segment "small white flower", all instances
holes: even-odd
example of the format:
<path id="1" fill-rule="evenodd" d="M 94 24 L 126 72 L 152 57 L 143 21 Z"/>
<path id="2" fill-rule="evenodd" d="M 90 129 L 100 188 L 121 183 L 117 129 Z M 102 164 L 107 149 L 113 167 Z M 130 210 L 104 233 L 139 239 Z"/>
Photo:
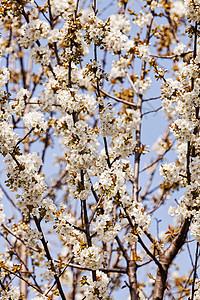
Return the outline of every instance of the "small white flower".
<path id="1" fill-rule="evenodd" d="M 139 54 L 137 55 L 145 61 L 148 61 L 150 57 L 150 53 L 149 46 L 145 44 L 141 44 L 137 47 Z"/>
<path id="2" fill-rule="evenodd" d="M 186 46 L 182 43 L 179 43 L 178 45 L 174 47 L 173 51 L 175 55 L 179 55 L 185 52 L 184 51 L 184 50 Z"/>
<path id="3" fill-rule="evenodd" d="M 143 28 L 148 24 L 152 17 L 152 14 L 150 13 L 145 13 L 141 11 L 140 10 L 140 15 L 138 16 L 133 20 L 134 24 L 141 28 Z"/>

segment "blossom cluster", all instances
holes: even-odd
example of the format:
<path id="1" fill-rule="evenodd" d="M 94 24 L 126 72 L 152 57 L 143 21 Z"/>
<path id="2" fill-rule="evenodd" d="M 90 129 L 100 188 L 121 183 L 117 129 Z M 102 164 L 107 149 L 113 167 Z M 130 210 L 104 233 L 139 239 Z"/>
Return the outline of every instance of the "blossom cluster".
<path id="1" fill-rule="evenodd" d="M 50 29 L 50 28 L 49 24 L 45 21 L 37 19 L 34 19 L 29 21 L 29 23 L 22 26 L 21 31 L 21 35 L 19 41 L 21 46 L 25 48 L 27 48 L 33 46 L 35 42 L 36 42 L 42 38 L 47 38 L 48 33 Z"/>
<path id="2" fill-rule="evenodd" d="M 9 291 L 7 290 L 1 292 L 1 299 L 4 300 L 10 299 L 12 300 L 19 299 L 20 296 L 20 292 L 19 287 L 11 285 Z"/>
<path id="3" fill-rule="evenodd" d="M 88 300 L 95 300 L 102 299 L 100 300 L 107 299 L 111 299 L 109 296 L 107 286 L 109 282 L 109 279 L 106 274 L 103 273 L 99 271 L 97 271 L 97 281 L 93 281 L 91 277 L 85 277 L 81 279 L 82 283 L 84 295 L 87 296 Z"/>
<path id="4" fill-rule="evenodd" d="M 38 170 L 42 163 L 41 159 L 38 154 L 34 152 L 26 155 L 18 155 L 16 161 L 11 157 L 6 157 L 5 162 L 7 165 L 7 184 L 12 191 L 17 191 L 21 188 L 23 188 L 23 191 L 21 195 L 19 194 L 16 196 L 19 198 L 18 202 L 18 206 L 24 215 L 25 216 L 29 216 L 30 213 L 34 213 L 32 214 L 36 216 L 43 200 L 43 194 L 46 189 L 46 185 L 44 179 L 42 175 L 38 174 L 37 170 Z"/>
<path id="5" fill-rule="evenodd" d="M 64 210 L 64 206 L 62 206 L 62 213 L 58 213 L 55 227 L 57 231 L 62 237 L 64 244 L 64 245 L 68 246 L 73 245 L 73 249 L 72 249 L 75 259 L 76 262 L 83 266 L 92 270 L 97 270 L 101 267 L 104 260 L 104 254 L 100 248 L 96 245 L 95 245 L 88 247 L 86 242 L 85 239 L 84 234 L 82 234 L 76 229 L 73 226 L 75 222 L 74 218 Z"/>
<path id="6" fill-rule="evenodd" d="M 198 22 L 200 21 L 199 17 L 200 9 L 200 5 L 198 0 L 193 0 L 195 1 L 189 0 L 184 0 L 185 9 L 187 18 L 193 21 Z"/>
<path id="7" fill-rule="evenodd" d="M 114 53 L 118 53 L 120 51 L 129 51 L 133 46 L 134 48 L 134 43 L 126 34 L 130 32 L 131 29 L 130 22 L 123 14 L 118 14 L 116 15 L 111 15 L 109 19 L 109 28 L 106 35 L 104 39 L 104 43 L 105 43 L 107 48 Z"/>

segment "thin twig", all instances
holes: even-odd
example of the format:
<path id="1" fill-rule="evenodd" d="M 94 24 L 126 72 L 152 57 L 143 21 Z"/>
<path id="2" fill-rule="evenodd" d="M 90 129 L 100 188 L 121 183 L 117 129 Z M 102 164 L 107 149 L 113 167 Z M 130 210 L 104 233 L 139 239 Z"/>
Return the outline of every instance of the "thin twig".
<path id="1" fill-rule="evenodd" d="M 111 95 L 107 92 L 99 87 L 99 91 L 106 96 L 120 103 L 122 103 L 129 106 L 134 108 L 135 110 L 136 108 L 137 107 L 135 103 L 132 103 L 128 101 L 121 99 L 115 96 Z M 97 88 L 93 83 L 92 85 L 96 90 Z"/>
<path id="2" fill-rule="evenodd" d="M 32 127 L 29 131 L 23 138 L 18 141 L 14 148 L 13 153 L 14 151 L 18 145 L 26 139 L 26 137 L 28 137 L 35 128 L 36 127 Z"/>
<path id="3" fill-rule="evenodd" d="M 195 299 L 194 298 L 195 288 L 195 283 L 197 272 L 197 266 L 199 254 L 199 244 L 197 241 L 196 249 L 195 258 L 194 271 L 192 285 L 192 291 L 191 300 Z"/>
<path id="4" fill-rule="evenodd" d="M 142 117 L 148 114 L 157 112 L 158 111 L 163 108 L 162 107 L 161 105 L 160 107 L 156 109 L 151 111 L 145 112 L 142 114 Z"/>
<path id="5" fill-rule="evenodd" d="M 0 267 L 9 273 L 14 275 L 20 279 L 21 280 L 22 280 L 27 283 L 27 285 L 31 286 L 31 287 L 36 290 L 41 294 L 45 294 L 40 290 L 42 289 L 40 289 L 25 279 L 25 278 L 9 269 L 8 270 L 5 266 L 1 265 L 2 266 Z"/>
<path id="6" fill-rule="evenodd" d="M 153 55 L 153 54 L 149 56 L 152 57 L 166 59 L 170 59 L 174 58 L 183 57 L 187 55 L 188 54 L 193 53 L 193 50 L 191 50 L 180 54 L 168 55 L 164 56 L 166 55 Z"/>

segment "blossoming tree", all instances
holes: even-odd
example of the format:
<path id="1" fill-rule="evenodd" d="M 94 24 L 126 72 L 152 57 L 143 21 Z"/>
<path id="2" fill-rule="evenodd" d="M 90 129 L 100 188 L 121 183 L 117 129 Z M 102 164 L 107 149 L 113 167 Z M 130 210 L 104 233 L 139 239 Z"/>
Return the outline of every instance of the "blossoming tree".
<path id="1" fill-rule="evenodd" d="M 0 224 L 1 228 L 0 265 L 0 299 L 118 299 L 128 294 L 130 299 L 200 299 L 200 282 L 197 275 L 198 267 L 200 232 L 200 137 L 199 133 L 200 55 L 199 37 L 200 11 L 200 0 L 172 1 L 168 0 L 138 1 L 120 0 L 106 3 L 100 1 L 58 0 L 39 1 L 27 0 L 2 0 L 0 10 L 1 37 L 0 42 L 1 67 L 0 76 L 0 118 L 1 186 Z M 156 137 L 150 126 L 143 126 L 153 114 L 153 125 L 160 129 L 167 128 Z M 176 260 L 184 250 L 184 261 L 189 260 L 191 270 L 187 270 Z M 159 228 L 163 218 L 168 225 L 162 233 Z M 150 136 L 152 142 L 149 147 L 145 139 Z M 178 194 L 178 201 L 173 201 Z M 162 121 L 164 115 L 167 121 Z"/>

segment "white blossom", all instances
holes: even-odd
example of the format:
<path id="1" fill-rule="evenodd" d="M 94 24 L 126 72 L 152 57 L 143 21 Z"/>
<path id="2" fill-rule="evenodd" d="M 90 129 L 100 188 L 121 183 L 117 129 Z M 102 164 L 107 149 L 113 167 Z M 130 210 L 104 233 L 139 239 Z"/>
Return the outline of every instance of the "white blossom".
<path id="1" fill-rule="evenodd" d="M 143 79 L 144 80 L 138 79 L 137 78 L 134 84 L 135 87 L 138 88 L 138 92 L 141 94 L 145 94 L 149 89 L 151 85 L 152 81 L 149 76 L 148 78 L 147 76 L 147 78 Z M 144 60 L 146 60 L 145 57 Z"/>
<path id="2" fill-rule="evenodd" d="M 115 137 L 114 138 L 112 142 L 112 147 L 115 154 L 120 156 L 123 158 L 127 157 L 128 156 L 133 154 L 137 143 L 135 138 L 130 134 L 124 134 L 120 133 Z"/>
<path id="3" fill-rule="evenodd" d="M 116 14 L 118 15 L 111 15 L 109 18 L 109 30 L 106 35 L 104 39 L 104 42 L 109 49 L 116 53 L 120 51 L 128 51 L 131 49 L 130 48 L 134 47 L 134 42 L 128 38 L 129 37 L 125 34 L 130 31 L 130 23 L 126 16 L 121 14 Z"/>
<path id="4" fill-rule="evenodd" d="M 10 77 L 10 73 L 8 69 L 4 66 L 3 66 L 1 71 L 0 72 L 0 89 L 4 87 L 7 82 L 9 81 Z"/>
<path id="5" fill-rule="evenodd" d="M 30 20 L 30 21 L 28 24 L 24 24 L 21 29 L 21 35 L 19 39 L 20 45 L 25 48 L 27 48 L 33 45 L 34 43 L 42 38 L 46 38 L 50 29 L 50 25 L 45 21 L 39 19 L 35 19 L 34 20 Z"/>
<path id="6" fill-rule="evenodd" d="M 93 281 L 91 277 L 87 277 L 87 281 L 84 284 L 82 290 L 85 296 L 89 300 L 108 299 L 109 294 L 108 293 L 108 286 L 109 280 L 108 276 L 104 273 L 99 271 L 97 271 L 97 281 Z"/>
<path id="7" fill-rule="evenodd" d="M 74 0 L 58 1 L 60 0 L 52 0 L 50 1 L 53 17 L 62 15 L 65 18 L 67 18 L 69 14 L 73 12 L 75 10 L 76 6 L 76 1 Z"/>
<path id="8" fill-rule="evenodd" d="M 149 46 L 145 44 L 141 44 L 137 46 L 138 52 L 138 56 L 144 60 L 144 61 L 148 61 L 150 57 L 150 53 Z"/>
<path id="9" fill-rule="evenodd" d="M 10 152 L 12 152 L 18 141 L 19 137 L 19 135 L 13 131 L 13 126 L 5 121 L 0 121 L 0 151 L 4 156 Z"/>
<path id="10" fill-rule="evenodd" d="M 11 283 L 9 286 L 9 289 L 2 290 L 1 293 L 1 300 L 9 300 L 7 299 L 14 300 L 19 299 L 20 295 L 20 291 L 18 286 L 13 286 Z"/>
<path id="11" fill-rule="evenodd" d="M 97 245 L 88 247 L 85 247 L 82 249 L 79 244 L 76 244 L 73 249 L 74 254 L 76 259 L 80 265 L 93 270 L 97 270 L 101 267 L 104 260 L 104 255 L 102 251 Z"/>
<path id="12" fill-rule="evenodd" d="M 154 151 L 159 155 L 163 155 L 169 148 L 169 147 L 171 144 L 171 139 L 167 140 L 165 140 L 161 137 L 159 137 L 156 142 L 156 143 L 153 144 L 152 149 Z"/>
<path id="13" fill-rule="evenodd" d="M 11 108 L 14 112 L 15 113 L 20 116 L 22 116 L 24 111 L 25 106 L 25 102 L 28 97 L 30 96 L 30 92 L 27 89 L 21 88 L 17 94 L 15 101 L 13 101 L 9 104 Z"/>
<path id="14" fill-rule="evenodd" d="M 130 59 L 127 59 L 122 56 L 121 56 L 118 61 L 113 61 L 112 66 L 109 77 L 110 79 L 111 80 L 117 78 L 122 78 L 126 76 L 126 69 L 128 66 L 130 62 Z"/>
<path id="15" fill-rule="evenodd" d="M 36 64 L 48 65 L 50 62 L 51 50 L 46 47 L 41 46 L 33 48 L 31 50 L 31 56 L 32 58 Z"/>
<path id="16" fill-rule="evenodd" d="M 133 20 L 134 24 L 141 28 L 144 28 L 150 21 L 152 17 L 152 14 L 150 13 L 145 13 L 141 11 L 140 10 L 140 15 L 139 15 Z"/>
<path id="17" fill-rule="evenodd" d="M 171 8 L 170 13 L 174 16 L 172 17 L 177 16 L 180 18 L 183 18 L 185 15 L 185 10 L 184 3 L 181 1 L 173 1 L 171 5 Z"/>
<path id="18" fill-rule="evenodd" d="M 35 248 L 38 243 L 38 241 L 42 238 L 42 234 L 39 232 L 38 231 L 36 228 L 32 229 L 33 228 L 27 228 L 25 232 L 24 237 L 23 236 L 25 243 L 26 241 L 27 246 Z"/>
<path id="19" fill-rule="evenodd" d="M 104 242 L 108 242 L 112 240 L 117 235 L 121 228 L 120 224 L 116 223 L 117 224 L 112 224 L 112 222 L 110 220 L 111 218 L 109 214 L 104 214 L 98 216 L 93 224 L 94 226 L 94 231 L 96 231 L 98 236 L 101 236 L 101 238 Z"/>
<path id="20" fill-rule="evenodd" d="M 180 43 L 174 47 L 173 52 L 175 55 L 180 55 L 185 52 L 184 51 L 184 50 L 186 46 L 182 43 Z"/>
<path id="21" fill-rule="evenodd" d="M 185 13 L 187 18 L 192 20 L 196 22 L 199 22 L 200 20 L 200 5 L 199 0 L 184 0 L 185 9 Z"/>
<path id="22" fill-rule="evenodd" d="M 37 133 L 43 134 L 47 129 L 47 123 L 44 118 L 44 115 L 40 112 L 33 111 L 28 113 L 23 117 L 23 120 L 26 127 L 28 127 L 29 130 L 30 129 L 34 128 L 34 132 L 39 132 Z"/>

